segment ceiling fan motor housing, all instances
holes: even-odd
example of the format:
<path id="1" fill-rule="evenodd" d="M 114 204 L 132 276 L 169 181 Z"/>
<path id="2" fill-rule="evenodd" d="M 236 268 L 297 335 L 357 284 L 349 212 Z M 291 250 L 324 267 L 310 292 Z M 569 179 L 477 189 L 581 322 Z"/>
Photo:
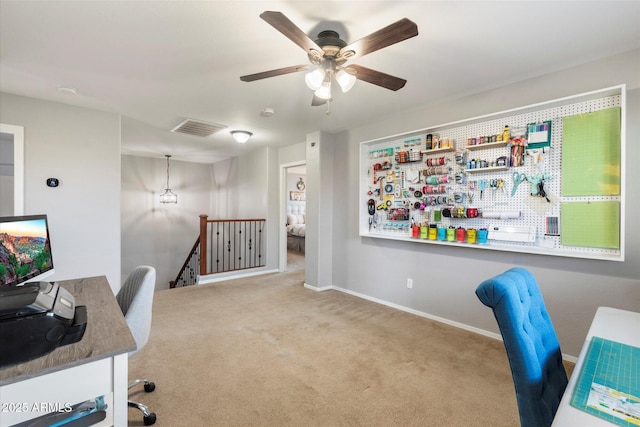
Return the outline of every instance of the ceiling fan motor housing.
<path id="1" fill-rule="evenodd" d="M 309 53 L 309 59 L 313 64 L 320 65 L 325 61 L 329 60 L 337 65 L 342 65 L 347 59 L 339 56 L 340 50 L 348 44 L 345 41 L 341 39 L 338 33 L 332 30 L 324 30 L 319 33 L 315 43 L 322 48 L 323 52 L 317 52 L 313 51 Z"/>

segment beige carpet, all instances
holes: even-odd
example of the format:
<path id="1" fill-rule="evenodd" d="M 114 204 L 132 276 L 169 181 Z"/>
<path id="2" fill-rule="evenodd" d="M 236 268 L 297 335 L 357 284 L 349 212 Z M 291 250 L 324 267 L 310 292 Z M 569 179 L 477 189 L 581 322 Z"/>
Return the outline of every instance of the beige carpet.
<path id="1" fill-rule="evenodd" d="M 517 426 L 519 422 L 512 380 L 503 346 L 501 342 L 335 291 L 317 292 L 303 288 L 303 270 L 294 269 L 289 272 L 157 292 L 154 302 L 154 316 L 150 341 L 142 351 L 130 359 L 130 377 L 148 377 L 156 383 L 156 390 L 149 394 L 141 392 L 134 395 L 158 414 L 157 426 Z M 129 426 L 143 425 L 140 412 L 129 409 Z"/>

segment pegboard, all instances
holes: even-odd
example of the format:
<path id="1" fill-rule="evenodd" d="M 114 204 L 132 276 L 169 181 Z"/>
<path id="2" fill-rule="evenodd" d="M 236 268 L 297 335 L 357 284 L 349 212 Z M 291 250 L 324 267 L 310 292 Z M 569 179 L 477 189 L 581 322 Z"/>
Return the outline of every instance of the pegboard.
<path id="1" fill-rule="evenodd" d="M 445 245 L 461 245 L 478 248 L 620 261 L 624 260 L 624 160 L 625 86 L 619 86 L 480 117 L 432 127 L 360 143 L 360 236 Z M 620 192 L 614 195 L 569 197 L 562 196 L 563 118 L 620 107 L 620 138 L 612 143 L 619 144 Z M 612 224 L 616 245 L 582 244 L 574 246 L 563 244 L 562 206 L 572 202 L 611 202 L 619 208 L 619 218 L 604 218 Z M 505 125 L 509 130 L 508 140 L 504 137 Z M 516 183 L 516 177 L 524 177 L 524 182 Z M 460 229 L 464 229 L 461 240 Z"/>

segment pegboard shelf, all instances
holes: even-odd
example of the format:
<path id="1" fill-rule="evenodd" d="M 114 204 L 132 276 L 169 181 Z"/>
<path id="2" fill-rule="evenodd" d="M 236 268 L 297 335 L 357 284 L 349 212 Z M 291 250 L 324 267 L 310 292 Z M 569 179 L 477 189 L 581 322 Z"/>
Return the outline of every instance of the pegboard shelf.
<path id="1" fill-rule="evenodd" d="M 610 88 L 427 128 L 360 143 L 359 236 L 430 244 L 601 260 L 624 261 L 625 231 L 625 145 L 626 87 L 622 85 Z M 617 194 L 588 194 L 578 196 L 565 190 L 576 168 L 574 160 L 563 167 L 563 156 L 571 150 L 564 148 L 564 125 L 583 118 L 588 119 L 594 112 L 602 112 L 610 118 L 620 114 L 617 124 L 610 119 L 605 126 L 616 126 L 620 136 L 609 140 L 605 154 L 616 156 L 620 171 Z M 498 135 L 507 124 L 512 129 L 526 129 L 528 124 L 548 122 L 550 147 L 535 148 L 529 154 L 521 142 L 515 146 L 508 141 L 497 141 L 468 146 L 469 135 Z M 382 154 L 411 149 L 420 151 L 424 162 L 394 163 L 385 176 L 385 183 L 393 182 L 394 193 L 386 191 L 378 183 L 370 181 Z M 412 189 L 427 189 L 429 176 L 435 174 L 437 168 L 444 168 L 450 177 L 445 187 L 435 195 Z M 425 136 L 431 134 L 454 146 L 424 150 Z M 391 221 L 390 210 L 402 207 L 407 208 L 409 221 Z M 474 217 L 455 217 L 446 213 L 461 209 L 477 209 L 478 215 Z M 505 158 L 507 165 L 468 169 L 473 160 L 501 164 Z M 464 239 L 449 241 L 451 229 L 463 229 Z M 388 207 L 368 215 L 369 198 L 378 206 Z M 489 230 L 486 243 L 478 243 L 475 239 L 481 230 Z M 522 184 L 510 176 L 510 170 L 515 170 L 526 179 Z M 497 180 L 500 184 L 497 192 L 491 183 Z M 483 212 L 490 212 L 495 215 L 484 216 Z M 600 236 L 592 239 L 593 232 Z M 587 234 L 580 230 L 592 230 Z"/>
<path id="2" fill-rule="evenodd" d="M 435 155 L 439 154 L 452 152 L 455 151 L 455 147 L 446 147 L 444 148 L 433 149 L 427 150 L 423 150 L 420 152 L 424 155 Z"/>
<path id="3" fill-rule="evenodd" d="M 490 172 L 500 171 L 504 171 L 509 169 L 509 167 L 507 166 L 495 166 L 491 167 L 487 167 L 470 169 L 465 169 L 464 171 L 468 173 Z"/>
<path id="4" fill-rule="evenodd" d="M 466 149 L 471 151 L 487 149 L 494 148 L 498 148 L 507 146 L 509 143 L 509 141 L 496 141 L 498 142 L 493 142 L 474 145 L 466 145 L 465 147 Z"/>

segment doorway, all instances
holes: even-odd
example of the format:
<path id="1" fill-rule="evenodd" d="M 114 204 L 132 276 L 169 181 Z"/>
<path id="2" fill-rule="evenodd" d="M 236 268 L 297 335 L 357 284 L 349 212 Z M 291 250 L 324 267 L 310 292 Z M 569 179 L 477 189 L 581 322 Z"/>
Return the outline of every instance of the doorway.
<path id="1" fill-rule="evenodd" d="M 0 124 L 0 195 L 3 202 L 0 212 L 0 216 L 7 216 L 22 215 L 24 208 L 24 127 L 5 124 Z"/>
<path id="2" fill-rule="evenodd" d="M 284 245 L 281 245 L 281 271 L 289 271 L 304 270 L 305 266 L 305 246 L 306 224 L 306 163 L 283 165 L 283 186 L 284 192 L 283 196 L 284 228 L 283 235 Z"/>

